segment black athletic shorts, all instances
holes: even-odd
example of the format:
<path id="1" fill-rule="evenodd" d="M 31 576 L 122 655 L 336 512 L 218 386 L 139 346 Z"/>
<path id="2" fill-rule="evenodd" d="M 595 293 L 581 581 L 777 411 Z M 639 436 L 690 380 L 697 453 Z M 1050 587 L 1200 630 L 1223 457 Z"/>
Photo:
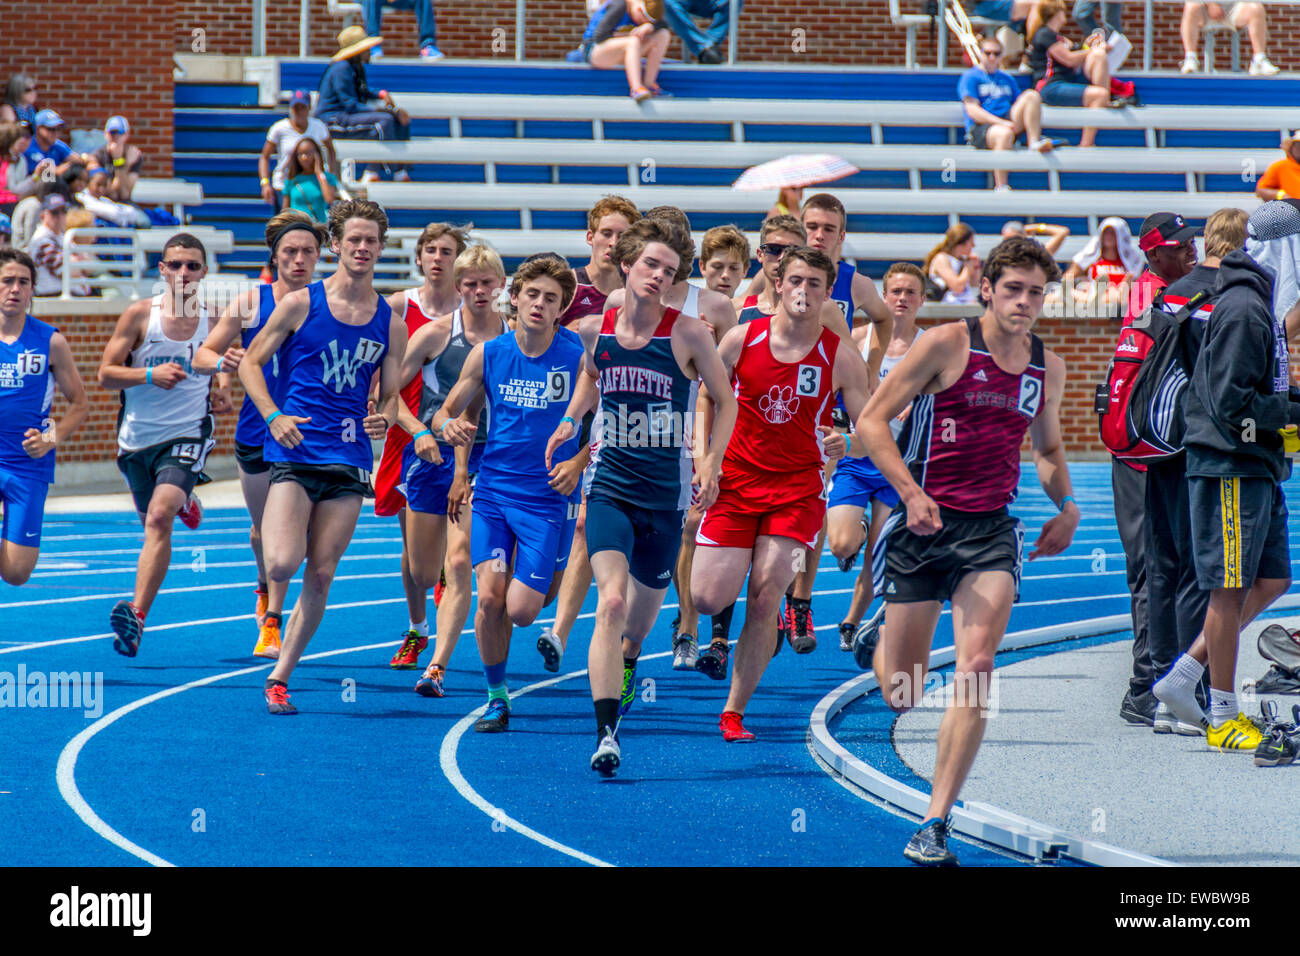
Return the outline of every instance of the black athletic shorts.
<path id="1" fill-rule="evenodd" d="M 252 475 L 265 474 L 272 465 L 263 459 L 263 445 L 254 445 L 235 442 L 235 454 L 241 470 L 246 474 Z"/>
<path id="2" fill-rule="evenodd" d="M 967 132 L 967 140 L 968 144 L 977 149 L 988 149 L 987 138 L 987 133 L 993 124 L 980 124 L 976 123 Z M 1024 134 L 1020 133 L 1013 138 L 1013 145 L 1017 142 L 1021 140 Z"/>
<path id="3" fill-rule="evenodd" d="M 270 462 L 270 485 L 282 482 L 293 482 L 302 486 L 311 501 L 315 503 L 355 495 L 365 498 L 373 498 L 374 494 L 369 481 L 369 473 L 353 466 L 337 465 L 310 465 L 292 462 Z"/>
<path id="4" fill-rule="evenodd" d="M 209 415 L 205 420 L 198 436 L 175 439 L 138 450 L 119 454 L 117 464 L 127 482 L 137 511 L 142 514 L 147 513 L 152 494 L 158 485 L 173 485 L 182 489 L 188 496 L 197 484 L 207 483 L 211 480 L 202 470 L 207 457 L 215 443 L 211 438 L 213 421 Z"/>
<path id="5" fill-rule="evenodd" d="M 587 499 L 586 539 L 589 556 L 603 550 L 617 550 L 627 557 L 630 576 L 649 589 L 665 589 L 669 586 L 681 545 L 684 511 L 648 509 L 597 493 Z"/>
<path id="6" fill-rule="evenodd" d="M 1287 579 L 1291 578 L 1288 536 L 1288 511 L 1282 487 L 1268 477 L 1220 478 L 1189 476 L 1189 499 L 1193 553 L 1198 585 L 1203 590 L 1249 587 L 1258 579 Z"/>
<path id="7" fill-rule="evenodd" d="M 974 571 L 1003 570 L 1013 575 L 1017 601 L 1019 596 L 1024 526 L 1004 509 L 981 513 L 959 512 L 940 506 L 941 529 L 935 535 L 923 536 L 911 532 L 907 526 L 905 508 L 901 503 L 888 518 L 880 536 L 884 549 L 882 595 L 886 602 L 905 603 L 950 600 L 962 577 Z"/>

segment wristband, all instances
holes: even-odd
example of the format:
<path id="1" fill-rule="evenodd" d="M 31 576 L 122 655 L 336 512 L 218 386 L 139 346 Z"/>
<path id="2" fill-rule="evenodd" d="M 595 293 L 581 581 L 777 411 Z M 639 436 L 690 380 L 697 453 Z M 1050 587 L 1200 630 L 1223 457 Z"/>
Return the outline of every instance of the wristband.
<path id="1" fill-rule="evenodd" d="M 224 355 L 218 358 L 219 359 L 215 369 L 216 373 L 220 373 L 224 362 Z"/>
<path id="2" fill-rule="evenodd" d="M 264 177 L 260 179 L 260 185 L 266 186 L 270 184 L 269 178 Z"/>
<path id="3" fill-rule="evenodd" d="M 152 386 L 152 366 L 146 367 L 146 374 L 145 383 Z"/>
<path id="4" fill-rule="evenodd" d="M 442 423 L 438 431 L 439 436 L 442 435 L 446 426 L 450 421 L 451 419 L 449 418 Z"/>
<path id="5" fill-rule="evenodd" d="M 432 437 L 432 430 L 426 427 L 426 428 L 412 436 L 412 441 L 418 440 L 419 438 L 427 435 L 428 436 Z"/>
<path id="6" fill-rule="evenodd" d="M 266 417 L 265 421 L 264 423 L 268 426 L 275 418 L 279 417 L 283 413 L 278 410 Z"/>
<path id="7" fill-rule="evenodd" d="M 113 166 L 118 167 L 125 165 L 125 158 L 121 157 L 113 159 L 112 164 Z"/>
<path id="8" fill-rule="evenodd" d="M 560 424 L 567 422 L 574 426 L 575 430 L 577 428 L 577 424 L 575 420 L 571 417 L 567 415 L 560 419 Z"/>
<path id="9" fill-rule="evenodd" d="M 1062 498 L 1058 509 L 1062 512 L 1067 502 L 1075 503 L 1076 507 L 1078 507 L 1077 502 L 1073 496 L 1067 495 Z"/>

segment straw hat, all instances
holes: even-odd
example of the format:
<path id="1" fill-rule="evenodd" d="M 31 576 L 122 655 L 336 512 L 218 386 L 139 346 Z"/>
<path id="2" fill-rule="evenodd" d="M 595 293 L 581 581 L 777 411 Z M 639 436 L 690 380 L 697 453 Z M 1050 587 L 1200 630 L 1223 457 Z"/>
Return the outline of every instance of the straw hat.
<path id="1" fill-rule="evenodd" d="M 376 36 L 367 36 L 364 27 L 354 25 L 346 28 L 338 34 L 339 51 L 333 55 L 332 60 L 336 61 L 349 58 L 357 54 L 382 44 L 382 37 Z"/>

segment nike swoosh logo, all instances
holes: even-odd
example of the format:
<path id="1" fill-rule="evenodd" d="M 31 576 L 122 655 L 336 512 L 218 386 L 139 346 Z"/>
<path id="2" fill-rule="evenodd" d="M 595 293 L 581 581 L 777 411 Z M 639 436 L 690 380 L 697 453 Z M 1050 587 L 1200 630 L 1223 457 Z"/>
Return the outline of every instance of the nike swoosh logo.
<path id="1" fill-rule="evenodd" d="M 25 535 L 29 538 L 38 536 L 39 532 L 26 532 Z"/>

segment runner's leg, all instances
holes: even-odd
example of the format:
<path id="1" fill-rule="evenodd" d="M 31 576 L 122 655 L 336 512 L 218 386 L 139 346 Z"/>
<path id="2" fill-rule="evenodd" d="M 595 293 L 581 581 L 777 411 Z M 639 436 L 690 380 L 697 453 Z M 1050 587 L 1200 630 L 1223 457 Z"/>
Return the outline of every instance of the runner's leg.
<path id="1" fill-rule="evenodd" d="M 145 533 L 144 542 L 138 562 L 133 601 L 143 616 L 147 614 L 166 574 L 171 558 L 171 539 L 174 520 L 189 496 L 181 487 L 170 484 L 158 484 L 151 494 L 147 513 L 142 516 Z"/>
<path id="2" fill-rule="evenodd" d="M 772 623 L 781 599 L 794 577 L 794 563 L 790 557 L 805 547 L 800 541 L 780 536 L 760 535 L 755 542 L 750 570 L 745 620 L 735 652 L 730 691 L 725 709 L 742 716 L 774 652 L 774 634 Z"/>

